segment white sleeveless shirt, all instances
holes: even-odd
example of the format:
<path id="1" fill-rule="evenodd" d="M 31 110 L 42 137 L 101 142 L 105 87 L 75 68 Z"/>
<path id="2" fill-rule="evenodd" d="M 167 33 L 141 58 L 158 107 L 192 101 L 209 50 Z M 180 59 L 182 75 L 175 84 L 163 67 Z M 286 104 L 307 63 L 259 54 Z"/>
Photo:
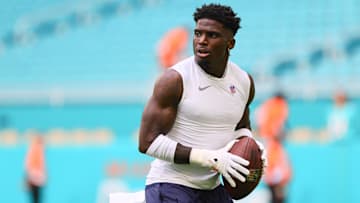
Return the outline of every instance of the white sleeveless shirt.
<path id="1" fill-rule="evenodd" d="M 250 80 L 248 74 L 232 62 L 228 62 L 223 78 L 217 78 L 210 75 L 203 71 L 195 61 L 194 57 L 190 57 L 170 68 L 177 71 L 181 75 L 183 84 L 183 94 L 178 106 L 178 110 L 174 125 L 167 135 L 169 138 L 186 146 L 201 149 L 206 149 L 215 150 L 224 147 L 227 143 L 236 138 L 234 131 L 237 124 L 242 117 L 248 101 L 250 86 Z M 220 185 L 219 174 L 206 168 L 195 166 L 188 164 L 177 164 L 157 159 L 151 163 L 151 168 L 147 176 L 146 185 L 163 182 L 179 184 L 198 189 L 212 189 Z"/>

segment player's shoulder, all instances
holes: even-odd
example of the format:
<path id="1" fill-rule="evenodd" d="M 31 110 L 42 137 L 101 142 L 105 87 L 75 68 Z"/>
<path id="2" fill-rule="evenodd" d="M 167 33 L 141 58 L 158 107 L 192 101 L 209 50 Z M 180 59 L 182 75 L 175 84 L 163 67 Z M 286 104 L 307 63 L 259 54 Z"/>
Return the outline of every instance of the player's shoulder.
<path id="1" fill-rule="evenodd" d="M 241 78 L 239 79 L 244 79 L 249 78 L 247 79 L 251 80 L 251 75 L 246 71 L 238 65 L 235 63 L 231 61 L 230 62 L 229 60 L 228 65 L 230 68 L 232 72 L 232 74 L 235 74 L 235 76 Z"/>
<path id="2" fill-rule="evenodd" d="M 246 92 L 248 92 L 247 95 L 249 95 L 248 99 L 248 103 L 249 103 L 253 100 L 255 93 L 255 87 L 253 79 L 249 73 L 240 67 L 236 64 L 230 61 L 228 62 L 231 72 L 231 74 L 241 87 L 243 87 Z"/>
<path id="3" fill-rule="evenodd" d="M 191 70 L 194 66 L 194 58 L 195 57 L 191 56 L 177 63 L 173 66 L 168 69 L 173 70 L 179 73 L 182 78 L 184 79 L 188 77 L 191 71 Z"/>
<path id="4" fill-rule="evenodd" d="M 158 98 L 162 101 L 172 101 L 172 100 L 177 102 L 181 97 L 183 89 L 182 79 L 179 73 L 171 69 L 166 69 L 157 80 L 155 84 L 153 95 Z"/>
<path id="5" fill-rule="evenodd" d="M 161 75 L 158 80 L 159 81 L 162 83 L 168 84 L 169 83 L 177 83 L 181 82 L 182 78 L 180 73 L 173 69 L 166 69 Z"/>
<path id="6" fill-rule="evenodd" d="M 171 67 L 169 68 L 172 69 L 178 70 L 181 69 L 185 69 L 192 65 L 194 62 L 194 57 L 192 56 L 189 57 L 184 59 L 180 61 Z"/>

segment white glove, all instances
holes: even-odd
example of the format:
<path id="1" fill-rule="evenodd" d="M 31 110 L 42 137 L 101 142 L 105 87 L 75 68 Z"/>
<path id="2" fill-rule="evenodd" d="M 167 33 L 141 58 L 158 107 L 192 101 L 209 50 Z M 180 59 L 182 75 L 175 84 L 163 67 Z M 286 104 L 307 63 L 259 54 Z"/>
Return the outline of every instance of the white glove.
<path id="1" fill-rule="evenodd" d="M 263 168 L 264 170 L 267 166 L 267 156 L 265 148 L 263 144 L 257 140 L 254 139 L 259 147 L 262 153 L 261 155 L 261 159 L 263 163 Z"/>
<path id="2" fill-rule="evenodd" d="M 245 166 L 249 165 L 249 161 L 246 160 L 238 156 L 232 154 L 228 152 L 237 140 L 235 140 L 228 143 L 225 147 L 218 150 L 210 150 L 198 149 L 192 148 L 190 156 L 190 163 L 200 165 L 200 166 L 210 168 L 218 172 L 223 175 L 223 176 L 232 187 L 237 187 L 233 177 L 237 179 L 242 182 L 246 182 L 246 177 L 249 173 L 249 170 Z"/>

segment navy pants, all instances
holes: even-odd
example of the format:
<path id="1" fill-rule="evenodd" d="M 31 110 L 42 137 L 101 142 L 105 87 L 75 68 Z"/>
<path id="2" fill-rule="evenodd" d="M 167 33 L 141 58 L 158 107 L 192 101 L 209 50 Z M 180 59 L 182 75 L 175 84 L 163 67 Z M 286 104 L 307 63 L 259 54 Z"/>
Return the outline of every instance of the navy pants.
<path id="1" fill-rule="evenodd" d="M 181 185 L 169 183 L 154 183 L 156 184 L 147 185 L 145 189 L 145 193 L 146 203 L 231 203 L 233 202 L 231 198 L 225 189 L 223 185 L 221 185 L 212 190 L 204 190 L 196 189 L 188 187 Z"/>

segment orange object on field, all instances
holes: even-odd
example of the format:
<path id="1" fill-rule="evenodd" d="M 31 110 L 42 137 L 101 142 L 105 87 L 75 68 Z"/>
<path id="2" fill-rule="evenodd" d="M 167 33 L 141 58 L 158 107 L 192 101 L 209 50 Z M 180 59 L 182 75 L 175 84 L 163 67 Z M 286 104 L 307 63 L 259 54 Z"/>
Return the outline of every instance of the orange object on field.
<path id="1" fill-rule="evenodd" d="M 269 140 L 267 144 L 267 156 L 268 154 L 267 161 L 267 167 L 265 168 L 265 172 L 264 176 L 265 182 L 269 185 L 286 185 L 290 180 L 292 176 L 292 172 L 291 165 L 287 156 L 286 152 L 281 143 L 275 140 Z"/>
<path id="2" fill-rule="evenodd" d="M 28 181 L 32 184 L 40 186 L 44 184 L 46 180 L 45 162 L 44 147 L 43 141 L 41 137 L 37 135 L 32 141 L 28 152 L 26 158 L 26 162 L 25 164 Z"/>
<path id="3" fill-rule="evenodd" d="M 268 100 L 263 104 L 260 106 L 257 117 L 259 129 L 259 134 L 265 138 L 274 138 L 277 136 L 279 136 L 284 127 L 286 121 L 288 116 L 288 107 L 287 103 L 284 99 L 277 97 L 275 97 Z"/>
<path id="4" fill-rule="evenodd" d="M 256 115 L 259 133 L 265 140 L 266 144 L 267 158 L 267 165 L 264 176 L 265 182 L 269 185 L 282 185 L 284 186 L 290 181 L 292 174 L 291 164 L 288 157 L 284 147 L 282 143 L 284 134 L 284 129 L 286 121 L 288 118 L 288 105 L 286 100 L 280 93 L 266 101 L 259 107 Z"/>
<path id="5" fill-rule="evenodd" d="M 171 30 L 164 35 L 160 41 L 157 50 L 158 59 L 160 64 L 162 68 L 167 68 L 173 65 L 179 61 L 180 59 L 181 52 L 185 49 L 188 41 L 188 32 L 186 28 L 184 27 L 178 27 Z"/>

